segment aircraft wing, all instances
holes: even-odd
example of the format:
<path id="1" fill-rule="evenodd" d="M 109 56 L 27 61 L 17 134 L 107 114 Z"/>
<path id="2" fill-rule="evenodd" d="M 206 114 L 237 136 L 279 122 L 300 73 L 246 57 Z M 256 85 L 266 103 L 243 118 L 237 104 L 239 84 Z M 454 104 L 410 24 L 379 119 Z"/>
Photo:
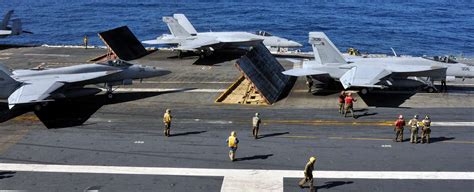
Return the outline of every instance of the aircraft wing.
<path id="1" fill-rule="evenodd" d="M 380 82 L 381 79 L 391 74 L 391 71 L 389 71 L 384 68 L 379 68 L 372 66 L 363 66 L 359 65 L 353 67 L 343 75 L 339 79 L 345 90 L 346 89 L 350 87 L 371 87 L 382 88 L 382 86 L 380 85 L 376 85 L 376 83 Z"/>
<path id="2" fill-rule="evenodd" d="M 8 99 L 9 106 L 10 110 L 15 105 L 19 104 L 34 103 L 47 101 L 46 99 L 49 97 L 51 92 L 53 92 L 64 85 L 64 83 L 53 81 L 43 80 L 45 81 L 36 81 L 35 83 L 27 84 L 24 85 L 19 88 L 10 95 Z"/>
<path id="3" fill-rule="evenodd" d="M 182 42 L 184 40 L 176 39 L 161 39 L 157 38 L 159 39 L 147 40 L 141 42 L 144 44 L 155 45 L 172 44 L 178 44 Z"/>
<path id="4" fill-rule="evenodd" d="M 304 68 L 296 68 L 288 70 L 282 72 L 283 74 L 291 76 L 303 76 L 314 75 L 318 75 L 329 74 L 326 72 L 312 69 Z"/>
<path id="5" fill-rule="evenodd" d="M 59 89 L 65 85 L 69 83 L 75 83 L 89 80 L 110 75 L 119 72 L 119 70 L 115 71 L 111 71 L 99 72 L 76 74 L 67 74 L 59 75 L 43 76 L 40 78 L 35 78 L 37 77 L 23 79 L 24 81 L 22 86 L 16 90 L 9 96 L 8 101 L 10 110 L 14 105 L 21 104 L 39 103 L 40 102 L 53 101 L 49 97 L 53 92 Z"/>
<path id="6" fill-rule="evenodd" d="M 201 36 L 201 37 L 190 40 L 187 40 L 181 43 L 176 49 L 179 50 L 189 51 L 193 51 L 200 48 L 204 47 L 208 47 L 222 42 L 218 41 L 215 37 L 209 37 Z"/>
<path id="7" fill-rule="evenodd" d="M 141 42 L 144 44 L 148 44 L 152 45 L 161 44 L 167 44 L 168 42 L 163 41 L 155 39 L 153 40 L 146 40 Z"/>

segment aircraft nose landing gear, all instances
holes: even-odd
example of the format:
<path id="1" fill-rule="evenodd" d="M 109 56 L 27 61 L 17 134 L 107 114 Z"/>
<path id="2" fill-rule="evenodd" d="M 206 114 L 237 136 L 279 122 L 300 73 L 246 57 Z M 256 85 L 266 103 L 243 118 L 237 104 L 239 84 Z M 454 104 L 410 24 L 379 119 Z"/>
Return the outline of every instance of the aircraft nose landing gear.
<path id="1" fill-rule="evenodd" d="M 111 85 L 107 85 L 106 88 L 107 86 L 107 90 L 106 94 L 108 99 L 112 99 L 113 97 L 113 89 Z"/>

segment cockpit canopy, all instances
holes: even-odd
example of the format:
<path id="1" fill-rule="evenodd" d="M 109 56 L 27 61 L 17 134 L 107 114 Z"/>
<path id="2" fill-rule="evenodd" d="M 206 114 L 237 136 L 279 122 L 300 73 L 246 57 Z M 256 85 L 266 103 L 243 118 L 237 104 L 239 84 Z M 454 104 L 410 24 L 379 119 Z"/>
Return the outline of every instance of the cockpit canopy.
<path id="1" fill-rule="evenodd" d="M 439 56 L 429 57 L 425 57 L 423 58 L 427 59 L 440 62 L 447 63 L 459 63 L 456 61 L 456 57 L 455 57 L 451 55 L 447 56 Z"/>
<path id="2" fill-rule="evenodd" d="M 265 31 L 257 31 L 256 34 L 260 36 L 265 36 L 269 37 L 270 36 L 274 36 L 270 33 Z"/>
<path id="3" fill-rule="evenodd" d="M 116 67 L 127 67 L 133 65 L 122 60 L 118 60 L 120 59 L 116 60 L 110 60 L 103 64 Z"/>

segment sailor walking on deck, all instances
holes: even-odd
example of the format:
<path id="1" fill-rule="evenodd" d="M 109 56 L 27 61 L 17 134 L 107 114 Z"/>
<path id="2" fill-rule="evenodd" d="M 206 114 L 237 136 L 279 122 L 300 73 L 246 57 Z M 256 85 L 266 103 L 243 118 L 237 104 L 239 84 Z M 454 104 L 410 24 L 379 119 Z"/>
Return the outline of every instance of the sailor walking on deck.
<path id="1" fill-rule="evenodd" d="M 258 139 L 259 126 L 261 122 L 261 120 L 259 116 L 259 113 L 255 113 L 255 115 L 252 119 L 253 129 L 252 128 L 252 133 L 255 139 Z"/>
<path id="2" fill-rule="evenodd" d="M 298 184 L 302 189 L 306 183 L 309 183 L 310 192 L 314 190 L 314 185 L 313 187 L 314 182 L 313 175 L 314 166 L 316 159 L 316 157 L 310 157 L 310 158 L 305 167 L 304 172 L 304 177 Z"/>
<path id="3" fill-rule="evenodd" d="M 232 131 L 231 134 L 226 141 L 230 150 L 229 151 L 229 157 L 231 161 L 235 161 L 235 154 L 238 147 L 239 140 L 238 139 L 235 131 Z"/>
<path id="4" fill-rule="evenodd" d="M 164 135 L 168 137 L 170 136 L 170 130 L 172 118 L 170 109 L 166 109 L 166 113 L 165 111 L 163 118 L 164 128 Z"/>

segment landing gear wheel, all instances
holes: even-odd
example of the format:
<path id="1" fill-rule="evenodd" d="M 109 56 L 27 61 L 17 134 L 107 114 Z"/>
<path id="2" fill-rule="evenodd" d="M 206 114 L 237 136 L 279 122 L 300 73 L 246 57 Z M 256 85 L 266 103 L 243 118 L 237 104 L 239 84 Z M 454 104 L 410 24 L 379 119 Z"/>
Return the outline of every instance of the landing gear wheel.
<path id="1" fill-rule="evenodd" d="M 34 110 L 36 111 L 40 111 L 42 109 L 42 105 L 40 104 L 38 104 L 34 106 Z"/>
<path id="2" fill-rule="evenodd" d="M 429 93 L 434 93 L 436 91 L 435 88 L 431 87 L 429 87 L 425 90 Z"/>
<path id="3" fill-rule="evenodd" d="M 360 90 L 360 93 L 363 95 L 365 95 L 370 91 L 366 88 L 364 88 Z"/>
<path id="4" fill-rule="evenodd" d="M 110 99 L 114 98 L 113 97 L 113 93 L 107 93 L 107 97 Z"/>

